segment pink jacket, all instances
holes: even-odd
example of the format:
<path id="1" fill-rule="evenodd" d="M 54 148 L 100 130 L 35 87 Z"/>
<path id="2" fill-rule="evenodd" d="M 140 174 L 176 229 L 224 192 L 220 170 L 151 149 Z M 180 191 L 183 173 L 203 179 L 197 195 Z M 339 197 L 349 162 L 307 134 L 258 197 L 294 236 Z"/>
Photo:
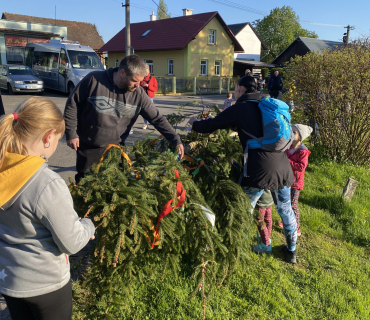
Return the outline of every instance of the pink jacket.
<path id="1" fill-rule="evenodd" d="M 288 157 L 290 163 L 293 170 L 295 181 L 291 188 L 301 190 L 303 190 L 304 186 L 304 176 L 305 170 L 308 164 L 308 158 L 311 152 L 310 152 L 304 144 L 301 144 L 297 151 L 295 151 L 292 155 L 290 152 L 291 149 L 285 151 Z"/>

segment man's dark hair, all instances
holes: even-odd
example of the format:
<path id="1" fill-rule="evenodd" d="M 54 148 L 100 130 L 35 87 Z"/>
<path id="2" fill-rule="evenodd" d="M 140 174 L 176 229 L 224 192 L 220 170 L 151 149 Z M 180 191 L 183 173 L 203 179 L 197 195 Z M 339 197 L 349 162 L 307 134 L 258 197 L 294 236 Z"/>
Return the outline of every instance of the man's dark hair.
<path id="1" fill-rule="evenodd" d="M 244 76 L 239 79 L 237 83 L 238 86 L 242 86 L 246 88 L 246 93 L 252 93 L 257 91 L 256 84 L 254 77 L 250 76 Z"/>
<path id="2" fill-rule="evenodd" d="M 121 60 L 119 67 L 119 70 L 123 69 L 124 70 L 125 70 L 126 75 L 131 76 L 135 74 L 146 77 L 147 75 L 146 65 L 143 59 L 137 55 L 130 55 Z"/>

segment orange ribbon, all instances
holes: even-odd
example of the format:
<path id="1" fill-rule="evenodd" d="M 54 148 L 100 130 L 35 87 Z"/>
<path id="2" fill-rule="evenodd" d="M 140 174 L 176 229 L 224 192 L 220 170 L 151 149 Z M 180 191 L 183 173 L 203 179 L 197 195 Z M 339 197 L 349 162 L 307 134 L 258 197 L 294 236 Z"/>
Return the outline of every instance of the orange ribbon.
<path id="1" fill-rule="evenodd" d="M 186 197 L 186 193 L 184 188 L 181 182 L 179 181 L 178 181 L 176 186 L 177 196 L 179 200 L 176 206 L 174 207 L 171 206 L 173 199 L 169 200 L 166 204 L 162 210 L 158 219 L 157 226 L 154 235 L 154 239 L 152 245 L 153 249 L 156 244 L 156 240 L 158 240 L 160 235 L 159 230 L 160 221 L 174 209 L 178 208 L 180 206 L 184 203 Z M 174 169 L 174 170 L 176 174 L 176 178 L 179 178 L 179 175 L 178 170 Z"/>
<path id="2" fill-rule="evenodd" d="M 132 164 L 132 162 L 128 155 L 126 154 L 120 146 L 113 144 L 109 144 L 104 151 L 102 156 L 99 162 L 98 167 L 98 171 L 100 168 L 101 164 L 105 157 L 104 156 L 104 155 L 107 151 L 113 147 L 117 148 L 121 151 L 121 155 L 125 158 L 129 165 L 131 169 L 133 169 Z"/>
<path id="3" fill-rule="evenodd" d="M 150 142 L 150 145 L 153 145 L 158 142 L 160 138 L 163 138 L 163 135 L 160 135 L 159 137 L 155 139 Z"/>
<path id="4" fill-rule="evenodd" d="M 183 168 L 190 172 L 191 170 L 195 170 L 200 168 L 201 167 L 205 164 L 203 159 L 199 163 L 199 165 L 195 167 L 183 166 Z M 187 161 L 192 162 L 197 162 L 194 159 L 189 156 L 185 155 L 184 156 L 184 157 Z M 199 169 L 198 171 L 193 172 L 193 175 L 198 173 Z"/>

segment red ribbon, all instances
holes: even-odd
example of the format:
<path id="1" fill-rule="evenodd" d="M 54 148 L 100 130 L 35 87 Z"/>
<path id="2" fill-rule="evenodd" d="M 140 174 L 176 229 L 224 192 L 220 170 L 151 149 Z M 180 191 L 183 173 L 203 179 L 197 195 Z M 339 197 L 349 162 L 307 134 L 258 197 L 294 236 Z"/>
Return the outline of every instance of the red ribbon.
<path id="1" fill-rule="evenodd" d="M 152 248 L 154 248 L 156 240 L 159 239 L 159 229 L 160 221 L 174 209 L 178 208 L 180 206 L 184 203 L 186 197 L 186 193 L 184 188 L 181 182 L 179 180 L 176 185 L 177 197 L 179 197 L 179 200 L 176 206 L 174 207 L 171 206 L 173 199 L 169 200 L 166 204 L 162 210 L 158 219 L 157 226 L 155 231 L 155 235 L 154 240 L 152 244 Z M 176 174 L 176 178 L 179 178 L 179 175 L 178 170 L 174 169 L 174 170 Z"/>

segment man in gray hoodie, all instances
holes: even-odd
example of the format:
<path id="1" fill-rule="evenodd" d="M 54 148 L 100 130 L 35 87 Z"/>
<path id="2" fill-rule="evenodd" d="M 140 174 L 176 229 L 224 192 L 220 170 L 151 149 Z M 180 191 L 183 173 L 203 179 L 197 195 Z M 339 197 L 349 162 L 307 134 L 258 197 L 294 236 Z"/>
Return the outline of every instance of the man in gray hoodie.
<path id="1" fill-rule="evenodd" d="M 67 101 L 64 114 L 66 126 L 66 136 L 68 146 L 77 151 L 76 172 L 76 184 L 101 156 L 108 144 L 123 144 L 139 115 L 148 121 L 174 146 L 178 146 L 180 159 L 184 153 L 184 148 L 179 136 L 168 122 L 166 118 L 159 114 L 158 110 L 153 104 L 144 90 L 140 87 L 140 83 L 146 75 L 145 63 L 138 55 L 130 55 L 123 59 L 118 68 L 111 68 L 105 71 L 98 71 L 88 74 L 77 86 Z"/>

